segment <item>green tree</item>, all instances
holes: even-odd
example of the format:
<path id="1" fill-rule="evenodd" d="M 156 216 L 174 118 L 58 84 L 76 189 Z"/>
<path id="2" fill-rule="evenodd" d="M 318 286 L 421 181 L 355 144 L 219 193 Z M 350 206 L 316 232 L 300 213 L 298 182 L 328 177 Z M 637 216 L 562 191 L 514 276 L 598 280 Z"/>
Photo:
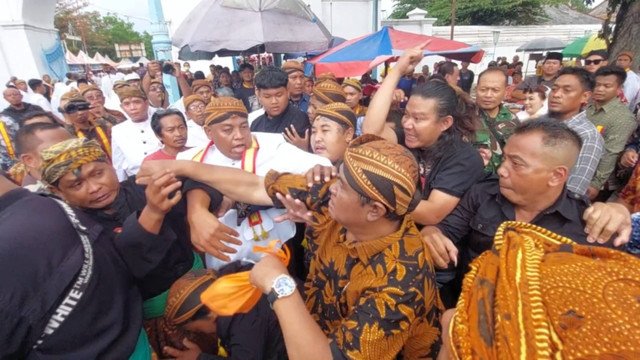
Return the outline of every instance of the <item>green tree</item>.
<path id="1" fill-rule="evenodd" d="M 456 19 L 456 24 L 465 25 L 527 25 L 541 23 L 545 18 L 545 14 L 543 8 L 543 0 L 457 0 Z M 437 18 L 437 25 L 447 25 L 451 23 L 451 0 L 430 0 L 427 9 L 430 15 Z"/>
<path id="2" fill-rule="evenodd" d="M 407 18 L 407 13 L 416 8 L 420 8 L 426 10 L 430 0 L 394 0 L 394 6 L 393 11 L 390 15 L 390 18 L 395 19 L 402 19 Z"/>
<path id="3" fill-rule="evenodd" d="M 76 1 L 64 0 L 58 0 L 54 20 L 54 25 L 63 36 L 67 34 L 85 38 L 87 53 L 92 57 L 97 51 L 116 60 L 116 53 L 114 44 L 121 43 L 144 43 L 147 57 L 153 60 L 153 53 L 151 45 L 151 35 L 146 32 L 140 33 L 133 28 L 133 23 L 124 20 L 113 14 L 102 15 L 97 11 L 90 12 L 85 10 L 87 3 L 76 4 Z M 75 53 L 79 50 L 84 48 L 84 44 L 79 41 L 67 41 L 68 49 Z"/>

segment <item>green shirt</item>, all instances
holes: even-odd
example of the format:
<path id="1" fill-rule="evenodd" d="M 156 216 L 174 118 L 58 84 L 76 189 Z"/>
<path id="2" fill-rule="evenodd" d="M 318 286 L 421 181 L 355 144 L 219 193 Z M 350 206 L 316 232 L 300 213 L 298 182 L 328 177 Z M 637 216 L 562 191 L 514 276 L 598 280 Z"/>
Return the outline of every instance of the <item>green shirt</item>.
<path id="1" fill-rule="evenodd" d="M 491 149 L 493 155 L 491 160 L 485 168 L 486 171 L 495 172 L 500 165 L 502 153 L 502 147 L 515 128 L 520 124 L 519 119 L 505 107 L 501 105 L 498 113 L 495 118 L 490 118 L 484 110 L 480 112 L 481 125 L 476 131 L 476 139 L 474 143 L 476 148 L 486 148 Z"/>
<path id="2" fill-rule="evenodd" d="M 586 110 L 586 115 L 590 122 L 594 124 L 603 138 L 604 142 L 605 153 L 601 158 L 590 186 L 600 190 L 604 187 L 615 167 L 619 155 L 623 150 L 628 140 L 638 126 L 630 110 L 616 97 L 608 102 L 597 110 L 594 103 L 589 104 Z"/>

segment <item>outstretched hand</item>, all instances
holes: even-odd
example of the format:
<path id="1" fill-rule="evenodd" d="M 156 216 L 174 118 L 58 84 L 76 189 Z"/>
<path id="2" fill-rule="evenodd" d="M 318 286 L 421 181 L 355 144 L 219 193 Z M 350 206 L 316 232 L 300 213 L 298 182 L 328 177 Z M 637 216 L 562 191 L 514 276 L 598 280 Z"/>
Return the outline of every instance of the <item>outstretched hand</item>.
<path id="1" fill-rule="evenodd" d="M 407 49 L 400 57 L 393 69 L 398 69 L 402 74 L 413 73 L 415 70 L 416 66 L 420 63 L 424 56 L 423 53 L 423 48 L 429 44 L 432 40 L 428 40 L 413 48 Z"/>

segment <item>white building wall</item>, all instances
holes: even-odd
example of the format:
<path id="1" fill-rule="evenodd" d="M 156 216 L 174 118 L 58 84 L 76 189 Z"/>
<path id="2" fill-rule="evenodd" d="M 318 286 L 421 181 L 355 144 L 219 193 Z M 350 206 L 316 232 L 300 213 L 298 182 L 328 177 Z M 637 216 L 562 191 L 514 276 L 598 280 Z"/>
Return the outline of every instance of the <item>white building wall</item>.
<path id="1" fill-rule="evenodd" d="M 321 0 L 321 12 L 317 12 L 312 8 L 315 14 L 319 16 L 326 27 L 334 36 L 350 39 L 358 37 L 373 32 L 373 4 L 371 0 Z"/>

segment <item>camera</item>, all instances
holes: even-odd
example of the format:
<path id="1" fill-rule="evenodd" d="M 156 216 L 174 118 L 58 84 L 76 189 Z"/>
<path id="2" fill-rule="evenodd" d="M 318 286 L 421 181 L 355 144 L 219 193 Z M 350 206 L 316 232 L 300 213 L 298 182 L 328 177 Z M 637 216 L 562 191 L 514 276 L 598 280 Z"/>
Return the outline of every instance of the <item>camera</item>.
<path id="1" fill-rule="evenodd" d="M 174 65 L 169 61 L 161 61 L 160 63 L 163 74 L 174 75 L 175 71 Z"/>

